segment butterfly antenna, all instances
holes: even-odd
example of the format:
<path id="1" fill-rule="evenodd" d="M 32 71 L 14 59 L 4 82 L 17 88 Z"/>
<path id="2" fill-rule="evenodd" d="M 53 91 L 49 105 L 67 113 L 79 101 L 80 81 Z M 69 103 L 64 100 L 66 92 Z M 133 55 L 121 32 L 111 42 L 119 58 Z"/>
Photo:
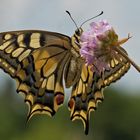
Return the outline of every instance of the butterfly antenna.
<path id="1" fill-rule="evenodd" d="M 88 19 L 81 24 L 80 29 L 83 25 L 84 24 L 89 21 L 103 14 L 103 11 L 101 11 L 101 13 L 89 19 Z"/>
<path id="2" fill-rule="evenodd" d="M 68 14 L 75 25 L 77 29 L 79 29 L 75 21 L 71 15 L 69 11 L 66 10 L 67 15 Z"/>

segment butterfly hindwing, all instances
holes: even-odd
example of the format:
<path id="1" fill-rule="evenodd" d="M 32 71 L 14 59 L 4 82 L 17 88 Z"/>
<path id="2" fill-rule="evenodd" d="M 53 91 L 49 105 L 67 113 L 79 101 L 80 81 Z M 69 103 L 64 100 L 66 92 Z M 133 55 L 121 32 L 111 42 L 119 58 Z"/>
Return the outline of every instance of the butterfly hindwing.
<path id="1" fill-rule="evenodd" d="M 88 115 L 90 114 L 88 112 L 95 109 L 96 107 L 95 103 L 93 98 L 94 98 L 91 93 L 92 92 L 93 74 L 90 69 L 90 68 L 83 64 L 80 78 L 78 82 L 73 86 L 70 100 L 68 105 L 71 112 L 71 120 L 73 121 L 77 119 L 81 119 L 84 125 L 85 130 L 86 134 L 88 131 L 89 119 Z"/>
<path id="2" fill-rule="evenodd" d="M 79 80 L 73 87 L 71 97 L 69 103 L 69 108 L 71 112 L 71 118 L 73 121 L 77 119 L 83 120 L 82 121 L 84 125 L 85 133 L 88 134 L 90 112 L 96 110 L 97 106 L 98 106 L 98 102 L 102 102 L 104 98 L 103 93 L 103 89 L 107 86 L 119 79 L 129 70 L 130 66 L 130 64 L 125 58 L 118 54 L 119 60 L 118 60 L 115 58 L 111 60 L 110 59 L 109 67 L 110 65 L 110 69 L 105 71 L 103 76 L 101 77 L 96 74 L 97 73 L 91 72 L 89 65 L 88 67 L 83 64 L 81 75 Z M 126 51 L 122 49 L 124 52 L 125 54 L 126 52 Z"/>

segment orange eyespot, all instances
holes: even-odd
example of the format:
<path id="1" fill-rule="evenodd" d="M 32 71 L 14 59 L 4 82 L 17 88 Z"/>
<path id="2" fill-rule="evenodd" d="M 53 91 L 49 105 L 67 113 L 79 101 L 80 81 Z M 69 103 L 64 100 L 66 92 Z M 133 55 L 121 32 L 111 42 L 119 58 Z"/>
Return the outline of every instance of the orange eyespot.
<path id="1" fill-rule="evenodd" d="M 75 99 L 71 98 L 68 104 L 68 106 L 71 110 L 73 108 L 74 104 L 74 100 Z"/>
<path id="2" fill-rule="evenodd" d="M 60 94 L 57 94 L 56 97 L 56 101 L 57 105 L 59 105 L 63 103 L 64 99 L 64 95 Z"/>

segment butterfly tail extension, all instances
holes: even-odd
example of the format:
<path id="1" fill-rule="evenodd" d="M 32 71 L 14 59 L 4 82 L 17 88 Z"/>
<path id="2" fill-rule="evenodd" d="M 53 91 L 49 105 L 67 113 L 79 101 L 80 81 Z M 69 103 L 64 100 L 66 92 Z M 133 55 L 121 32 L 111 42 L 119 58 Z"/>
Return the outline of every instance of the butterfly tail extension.
<path id="1" fill-rule="evenodd" d="M 102 94 L 99 93 L 101 92 L 96 92 L 95 95 L 93 89 L 92 91 L 93 83 L 93 72 L 91 72 L 90 67 L 83 65 L 82 69 L 81 74 L 80 80 L 73 86 L 72 92 L 70 100 L 68 104 L 69 109 L 71 112 L 70 116 L 72 121 L 79 119 L 83 122 L 85 133 L 86 134 L 88 134 L 89 127 L 89 123 L 90 115 L 91 112 L 96 110 L 97 104 L 98 102 L 103 100 L 103 98 Z"/>
<path id="2" fill-rule="evenodd" d="M 82 98 L 82 95 L 77 94 L 79 95 L 74 94 L 76 95 L 73 94 L 73 98 L 72 96 L 71 98 L 68 105 L 71 112 L 71 120 L 73 121 L 79 119 L 83 122 L 85 134 L 87 135 L 88 134 L 89 126 L 90 114 L 91 112 L 96 110 L 97 107 L 99 102 L 102 102 L 104 97 L 103 96 L 103 92 L 101 91 L 96 91 L 95 94 L 93 90 L 92 92 L 87 93 L 87 95 L 85 99 Z M 75 88 L 74 90 L 73 88 L 73 92 L 76 92 Z"/>

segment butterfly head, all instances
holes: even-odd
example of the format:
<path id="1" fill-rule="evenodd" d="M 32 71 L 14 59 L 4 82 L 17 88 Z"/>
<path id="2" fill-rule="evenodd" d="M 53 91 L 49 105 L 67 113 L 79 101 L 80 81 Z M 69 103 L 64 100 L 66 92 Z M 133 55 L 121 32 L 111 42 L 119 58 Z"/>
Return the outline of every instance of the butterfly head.
<path id="1" fill-rule="evenodd" d="M 83 32 L 83 30 L 80 26 L 80 28 L 76 28 L 78 29 L 76 30 L 75 31 L 74 35 L 73 35 L 77 43 L 81 42 L 80 41 L 80 38 Z"/>
<path id="2" fill-rule="evenodd" d="M 76 43 L 77 47 L 75 48 L 79 47 L 77 48 L 81 48 L 80 41 L 81 36 L 83 32 L 82 26 L 87 22 L 103 14 L 103 11 L 101 11 L 101 13 L 91 18 L 84 21 L 80 26 L 81 27 L 78 27 L 75 21 L 71 15 L 72 14 L 68 11 L 65 12 L 68 14 L 75 25 L 77 29 L 76 29 L 75 33 L 72 37 L 72 44 L 75 45 Z M 79 49 L 78 50 L 79 52 Z"/>
<path id="3" fill-rule="evenodd" d="M 79 28 L 75 31 L 75 35 L 77 36 L 81 36 L 83 32 L 83 29 L 81 27 Z"/>

